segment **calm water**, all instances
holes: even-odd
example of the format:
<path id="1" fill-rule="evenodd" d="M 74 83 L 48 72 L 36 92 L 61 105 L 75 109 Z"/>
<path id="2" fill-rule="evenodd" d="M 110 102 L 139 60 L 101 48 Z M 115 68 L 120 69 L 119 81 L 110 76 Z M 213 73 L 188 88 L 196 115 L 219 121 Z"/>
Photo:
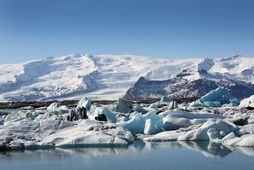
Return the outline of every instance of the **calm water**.
<path id="1" fill-rule="evenodd" d="M 168 170 L 170 169 L 175 170 L 180 169 L 187 170 L 185 169 L 202 170 L 217 170 L 224 169 L 237 170 L 241 169 L 248 170 L 253 170 L 254 160 L 254 148 L 227 148 L 221 145 L 204 142 L 197 143 L 189 142 L 190 143 L 183 142 L 179 143 L 175 142 L 165 143 L 149 143 L 137 142 L 127 148 L 89 148 L 67 149 L 42 150 L 18 152 L 0 152 L 0 170 L 25 170 L 29 169 L 44 170 L 72 170 L 76 169 L 89 170 L 101 169 L 116 170 L 123 170 L 127 169 L 134 170 Z"/>

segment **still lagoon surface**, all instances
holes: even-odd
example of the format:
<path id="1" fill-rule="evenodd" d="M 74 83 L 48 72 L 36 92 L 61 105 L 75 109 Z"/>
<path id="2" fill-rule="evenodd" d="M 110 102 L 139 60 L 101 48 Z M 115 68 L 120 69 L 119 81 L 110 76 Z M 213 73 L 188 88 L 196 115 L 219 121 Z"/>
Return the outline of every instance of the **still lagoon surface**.
<path id="1" fill-rule="evenodd" d="M 174 142 L 152 143 L 145 143 L 141 141 L 139 141 L 125 148 L 105 148 L 101 147 L 85 148 L 59 148 L 51 150 L 30 150 L 22 151 L 0 152 L 0 170 L 58 170 L 97 170 L 101 169 L 108 170 L 168 170 L 185 170 L 189 169 L 198 170 L 224 170 L 228 169 L 233 170 L 253 170 L 254 166 L 254 148 L 229 148 L 219 144 L 204 142 Z"/>

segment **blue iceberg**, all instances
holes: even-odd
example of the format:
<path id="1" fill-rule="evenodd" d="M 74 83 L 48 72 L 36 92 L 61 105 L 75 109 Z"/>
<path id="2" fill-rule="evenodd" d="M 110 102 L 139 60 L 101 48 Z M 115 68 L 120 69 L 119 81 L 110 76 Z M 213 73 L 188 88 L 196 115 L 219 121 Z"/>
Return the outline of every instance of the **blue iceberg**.
<path id="1" fill-rule="evenodd" d="M 192 106 L 194 106 L 198 104 L 200 104 L 200 106 L 209 107 L 220 107 L 225 104 L 228 104 L 232 106 L 238 106 L 240 104 L 239 100 L 233 97 L 226 89 L 222 87 L 218 87 L 217 89 L 211 91 L 202 97 L 197 101 L 193 102 Z"/>
<path id="2" fill-rule="evenodd" d="M 117 122 L 116 115 L 106 107 L 96 107 L 94 113 L 96 115 L 100 115 L 104 114 L 109 122 L 115 123 Z"/>
<path id="3" fill-rule="evenodd" d="M 81 98 L 77 106 L 77 108 L 82 108 L 83 107 L 87 109 L 87 111 L 90 111 L 91 105 L 91 100 L 89 98 L 85 97 L 84 97 L 82 98 Z"/>

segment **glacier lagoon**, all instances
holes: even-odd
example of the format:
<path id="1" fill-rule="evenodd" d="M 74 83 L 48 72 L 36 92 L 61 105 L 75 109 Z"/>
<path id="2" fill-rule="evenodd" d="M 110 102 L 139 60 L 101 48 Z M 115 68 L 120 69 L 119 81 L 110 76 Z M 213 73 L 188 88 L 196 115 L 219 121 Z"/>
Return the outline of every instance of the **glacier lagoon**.
<path id="1" fill-rule="evenodd" d="M 243 167 L 251 170 L 254 158 L 253 111 L 248 109 L 249 105 L 236 107 L 231 105 L 231 101 L 221 107 L 203 107 L 203 101 L 198 100 L 193 104 L 201 106 L 195 107 L 190 104 L 181 104 L 175 106 L 169 98 L 150 104 L 133 104 L 120 98 L 114 105 L 101 106 L 97 103 L 91 104 L 88 98 L 81 99 L 76 109 L 81 105 L 88 109 L 88 119 L 80 119 L 69 121 L 68 117 L 74 109 L 58 103 L 53 103 L 47 107 L 37 109 L 27 108 L 11 110 L 11 113 L 3 113 L 1 121 L 0 131 L 2 144 L 2 148 L 6 152 L 0 152 L 0 163 L 2 169 L 60 169 L 103 169 L 186 169 L 190 167 L 194 169 L 239 169 Z M 99 115 L 104 115 L 106 120 L 97 120 Z M 222 100 L 226 101 L 225 94 Z M 139 131 L 133 131 L 133 127 Z M 210 95 L 218 90 L 214 90 Z"/>
<path id="2" fill-rule="evenodd" d="M 88 148 L 90 147 L 80 148 L 60 148 L 49 150 L 28 150 L 22 151 L 0 152 L 0 161 L 1 169 L 16 170 L 16 169 L 23 170 L 31 169 L 44 170 L 63 169 L 61 170 L 74 169 L 87 169 L 91 170 L 100 169 L 123 170 L 128 169 L 136 170 L 143 169 L 158 169 L 162 170 L 167 169 L 189 169 L 189 168 L 197 170 L 202 169 L 210 170 L 231 169 L 231 170 L 243 168 L 246 170 L 253 169 L 254 153 L 254 147 L 226 147 L 222 145 L 209 142 L 168 142 L 152 143 L 140 141 L 136 141 L 135 143 L 126 147 L 96 147 Z"/>

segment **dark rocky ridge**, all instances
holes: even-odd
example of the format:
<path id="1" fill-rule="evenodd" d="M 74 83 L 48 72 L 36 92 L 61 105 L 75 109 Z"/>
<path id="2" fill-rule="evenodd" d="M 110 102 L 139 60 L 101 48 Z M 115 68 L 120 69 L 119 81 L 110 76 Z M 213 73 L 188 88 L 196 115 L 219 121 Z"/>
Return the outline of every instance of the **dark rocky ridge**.
<path id="1" fill-rule="evenodd" d="M 143 77 L 140 77 L 133 87 L 128 90 L 124 96 L 125 99 L 130 100 L 141 100 L 147 98 L 160 98 L 158 97 L 169 95 L 176 99 L 180 99 L 183 98 L 187 99 L 192 98 L 199 98 L 218 87 L 224 87 L 229 90 L 229 91 L 235 98 L 242 99 L 254 94 L 254 85 L 252 84 L 241 81 L 227 80 L 214 78 L 201 78 L 193 81 L 189 81 L 183 77 L 177 77 L 172 79 L 160 81 L 147 80 Z M 201 74 L 206 74 L 205 72 Z"/>

